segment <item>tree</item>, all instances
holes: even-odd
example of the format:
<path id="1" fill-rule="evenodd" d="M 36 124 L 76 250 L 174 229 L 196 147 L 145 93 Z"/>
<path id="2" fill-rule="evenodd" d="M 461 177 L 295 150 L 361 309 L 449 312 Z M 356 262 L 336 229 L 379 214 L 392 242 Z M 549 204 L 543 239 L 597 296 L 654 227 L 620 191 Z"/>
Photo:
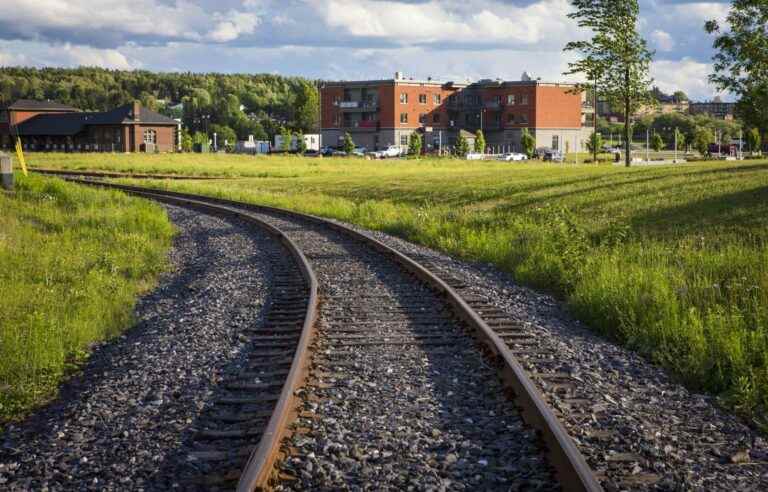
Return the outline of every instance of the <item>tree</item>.
<path id="1" fill-rule="evenodd" d="M 759 152 L 761 149 L 761 138 L 759 130 L 756 128 L 750 128 L 746 133 L 746 141 L 748 149 L 752 152 Z"/>
<path id="2" fill-rule="evenodd" d="M 583 73 L 589 82 L 578 84 L 577 89 L 584 90 L 591 83 L 602 92 L 611 105 L 622 107 L 625 121 L 629 122 L 631 116 L 639 106 L 652 101 L 648 91 L 651 81 L 648 74 L 652 53 L 647 48 L 645 40 L 638 34 L 637 27 L 639 8 L 637 0 L 570 0 L 576 11 L 568 16 L 577 20 L 579 27 L 589 29 L 594 33 L 590 40 L 570 42 L 566 44 L 564 51 L 575 51 L 581 55 L 581 59 L 575 62 L 569 63 L 569 69 L 564 75 Z M 630 125 L 624 125 L 625 165 L 629 167 L 631 162 L 630 145 Z"/>
<path id="3" fill-rule="evenodd" d="M 460 130 L 457 136 L 455 147 L 455 152 L 457 156 L 464 157 L 469 153 L 469 144 L 467 140 L 463 135 Z"/>
<path id="4" fill-rule="evenodd" d="M 280 131 L 281 141 L 280 150 L 287 152 L 291 151 L 292 135 L 291 131 L 287 128 L 283 127 Z"/>
<path id="5" fill-rule="evenodd" d="M 721 31 L 719 24 L 716 20 L 708 21 L 705 25 L 705 31 L 716 36 L 713 45 L 717 51 L 713 58 L 713 72 L 708 79 L 718 88 L 736 94 L 739 98 L 737 111 L 747 124 L 760 130 L 763 135 L 768 131 L 768 35 L 768 3 L 763 0 L 734 0 L 726 20 L 729 30 Z"/>
<path id="6" fill-rule="evenodd" d="M 412 133 L 410 137 L 409 144 L 408 153 L 418 158 L 420 156 L 422 147 L 422 141 L 421 136 L 417 133 Z"/>
<path id="7" fill-rule="evenodd" d="M 602 135 L 598 132 L 593 132 L 587 142 L 587 149 L 591 152 L 595 157 L 599 151 L 603 146 L 603 140 Z M 593 162 L 597 162 L 595 159 Z"/>
<path id="8" fill-rule="evenodd" d="M 709 155 L 709 148 L 710 144 L 714 143 L 714 137 L 710 129 L 705 127 L 701 127 L 696 129 L 692 143 L 695 148 L 703 155 Z"/>
<path id="9" fill-rule="evenodd" d="M 303 155 L 307 151 L 307 147 L 303 132 L 299 131 L 295 136 L 297 143 L 297 149 L 298 153 Z"/>
<path id="10" fill-rule="evenodd" d="M 686 138 L 685 134 L 678 129 L 676 127 L 675 132 L 675 139 L 677 146 L 677 150 L 680 151 L 685 149 L 686 142 Z"/>
<path id="11" fill-rule="evenodd" d="M 686 93 L 680 90 L 674 92 L 672 98 L 673 96 L 674 101 L 678 103 L 682 102 L 689 101 L 689 99 Z"/>
<path id="12" fill-rule="evenodd" d="M 484 153 L 486 148 L 486 142 L 482 130 L 477 130 L 475 139 L 474 144 L 474 152 L 479 153 Z"/>
<path id="13" fill-rule="evenodd" d="M 308 82 L 301 82 L 296 98 L 294 119 L 296 123 L 296 126 L 307 132 L 313 132 L 317 130 L 319 125 L 319 96 L 317 88 Z"/>
<path id="14" fill-rule="evenodd" d="M 534 137 L 529 132 L 528 128 L 523 128 L 521 135 L 521 147 L 528 158 L 532 158 L 534 154 L 535 150 L 535 146 L 536 142 Z"/>
<path id="15" fill-rule="evenodd" d="M 237 142 L 237 137 L 235 131 L 231 128 L 225 125 L 213 124 L 210 128 L 211 134 L 216 133 L 216 144 L 219 148 L 224 147 L 227 145 L 233 145 Z"/>
<path id="16" fill-rule="evenodd" d="M 193 149 L 193 138 L 190 134 L 188 130 L 183 128 L 181 138 L 181 147 L 183 152 L 191 152 Z"/>
<path id="17" fill-rule="evenodd" d="M 654 133 L 652 138 L 651 139 L 651 147 L 655 152 L 659 152 L 664 148 L 665 144 L 663 137 L 658 133 Z"/>
<path id="18" fill-rule="evenodd" d="M 347 131 L 344 135 L 343 142 L 343 148 L 344 152 L 348 155 L 352 154 L 355 148 L 355 145 L 353 140 L 351 136 Z"/>

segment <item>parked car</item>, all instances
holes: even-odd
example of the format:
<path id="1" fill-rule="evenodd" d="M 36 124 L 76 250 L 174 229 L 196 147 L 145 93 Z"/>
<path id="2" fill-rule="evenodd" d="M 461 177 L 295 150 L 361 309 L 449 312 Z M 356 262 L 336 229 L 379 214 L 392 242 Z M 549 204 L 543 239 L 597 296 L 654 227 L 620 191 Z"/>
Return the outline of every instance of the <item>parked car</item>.
<path id="1" fill-rule="evenodd" d="M 365 156 L 367 150 L 366 148 L 361 146 L 362 147 L 357 147 L 352 151 L 352 155 L 358 156 L 361 157 Z"/>
<path id="2" fill-rule="evenodd" d="M 528 159 L 527 155 L 522 153 L 518 153 L 512 152 L 514 153 L 506 153 L 499 156 L 497 160 L 506 161 L 523 161 Z"/>
<path id="3" fill-rule="evenodd" d="M 334 150 L 336 150 L 329 146 L 323 146 L 319 151 L 320 154 L 324 156 L 329 156 L 333 155 Z"/>
<path id="4" fill-rule="evenodd" d="M 347 154 L 346 152 L 342 150 L 335 149 L 331 152 L 331 156 L 335 156 L 340 157 L 347 156 Z"/>
<path id="5" fill-rule="evenodd" d="M 564 157 L 563 153 L 559 150 L 550 150 L 545 152 L 543 156 L 543 160 L 545 161 L 560 162 L 564 162 Z"/>
<path id="6" fill-rule="evenodd" d="M 377 158 L 398 157 L 403 154 L 401 147 L 396 145 L 389 145 L 386 149 L 374 152 L 370 154 Z"/>

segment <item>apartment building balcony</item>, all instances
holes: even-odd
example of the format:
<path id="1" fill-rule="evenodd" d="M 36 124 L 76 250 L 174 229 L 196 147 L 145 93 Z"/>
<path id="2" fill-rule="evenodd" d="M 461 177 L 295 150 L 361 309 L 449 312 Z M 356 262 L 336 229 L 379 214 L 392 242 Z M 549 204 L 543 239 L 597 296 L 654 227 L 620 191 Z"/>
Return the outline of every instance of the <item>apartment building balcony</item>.
<path id="1" fill-rule="evenodd" d="M 378 131 L 380 128 L 380 122 L 376 120 L 362 120 L 358 121 L 354 121 L 344 122 L 343 126 L 343 130 L 348 131 Z"/>
<path id="2" fill-rule="evenodd" d="M 378 100 L 370 100 L 368 101 L 339 101 L 337 104 L 340 110 L 347 112 L 354 112 L 379 111 L 379 105 Z"/>

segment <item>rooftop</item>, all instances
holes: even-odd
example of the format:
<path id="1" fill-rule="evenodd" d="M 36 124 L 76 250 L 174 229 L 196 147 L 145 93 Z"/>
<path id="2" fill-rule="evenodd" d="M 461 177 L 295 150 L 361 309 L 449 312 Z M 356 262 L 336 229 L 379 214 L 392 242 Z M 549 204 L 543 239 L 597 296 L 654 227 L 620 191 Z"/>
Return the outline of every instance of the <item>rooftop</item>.
<path id="1" fill-rule="evenodd" d="M 43 114 L 37 115 L 23 122 L 17 126 L 19 134 L 28 136 L 43 135 L 74 135 L 82 131 L 86 125 L 117 125 L 138 123 L 156 125 L 178 125 L 178 121 L 140 106 L 138 120 L 133 117 L 133 104 L 128 104 L 106 112 L 81 112 L 58 114 Z"/>
<path id="2" fill-rule="evenodd" d="M 26 99 L 20 99 L 2 109 L 20 110 L 41 111 L 75 112 L 79 112 L 80 110 L 71 106 L 53 101 L 45 100 L 45 101 Z"/>

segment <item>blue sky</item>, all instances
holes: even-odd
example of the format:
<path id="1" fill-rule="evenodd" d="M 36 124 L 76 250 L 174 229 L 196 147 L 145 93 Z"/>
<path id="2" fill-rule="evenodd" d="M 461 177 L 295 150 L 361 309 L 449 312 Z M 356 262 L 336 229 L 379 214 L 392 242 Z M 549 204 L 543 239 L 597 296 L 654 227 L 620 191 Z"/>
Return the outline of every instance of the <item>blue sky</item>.
<path id="1" fill-rule="evenodd" d="M 561 51 L 565 42 L 585 36 L 567 16 L 571 8 L 568 0 L 200 0 L 14 0 L 0 15 L 0 65 L 53 66 L 91 65 L 125 69 L 137 68 L 166 71 L 266 72 L 330 79 L 385 78 L 400 70 L 409 76 L 453 80 L 503 77 L 514 81 L 525 71 L 547 80 L 560 80 L 570 58 Z M 665 91 L 684 90 L 694 99 L 708 99 L 717 93 L 706 81 L 711 69 L 712 39 L 702 31 L 705 20 L 726 18 L 730 3 L 723 1 L 641 0 L 640 30 L 656 53 L 651 71 L 657 85 Z"/>

